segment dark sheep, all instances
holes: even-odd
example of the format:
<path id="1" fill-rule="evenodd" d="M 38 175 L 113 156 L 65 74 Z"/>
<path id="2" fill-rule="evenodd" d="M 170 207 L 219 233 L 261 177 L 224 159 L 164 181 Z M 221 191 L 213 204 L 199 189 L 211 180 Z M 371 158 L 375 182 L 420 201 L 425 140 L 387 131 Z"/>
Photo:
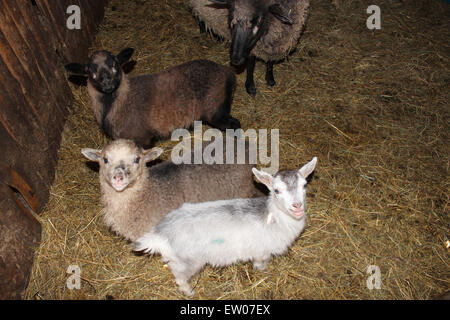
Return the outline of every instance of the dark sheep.
<path id="1" fill-rule="evenodd" d="M 245 65 L 247 68 L 246 91 L 253 96 L 257 93 L 253 77 L 256 58 L 266 61 L 266 81 L 268 85 L 274 86 L 273 64 L 283 59 L 296 47 L 307 21 L 309 10 L 309 0 L 190 0 L 190 6 L 193 13 L 200 21 L 201 31 L 211 30 L 215 34 L 231 42 L 231 50 L 230 54 L 231 64 L 238 66 Z"/>

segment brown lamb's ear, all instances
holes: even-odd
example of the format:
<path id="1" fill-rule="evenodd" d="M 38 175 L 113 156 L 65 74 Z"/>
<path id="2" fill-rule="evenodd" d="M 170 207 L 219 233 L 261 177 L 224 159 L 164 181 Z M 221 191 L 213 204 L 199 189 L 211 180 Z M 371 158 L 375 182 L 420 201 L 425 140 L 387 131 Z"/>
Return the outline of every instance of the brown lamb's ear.
<path id="1" fill-rule="evenodd" d="M 70 63 L 66 65 L 65 64 L 65 69 L 70 72 L 73 73 L 82 75 L 86 75 L 88 74 L 88 70 L 87 65 L 78 63 Z"/>
<path id="2" fill-rule="evenodd" d="M 163 153 L 163 149 L 155 147 L 155 148 L 144 150 L 142 150 L 142 151 L 144 155 L 144 161 L 145 163 L 153 160 L 157 158 Z"/>
<path id="3" fill-rule="evenodd" d="M 277 19 L 286 24 L 291 25 L 294 23 L 287 13 L 283 12 L 283 10 L 279 4 L 277 3 L 272 5 L 268 8 L 270 13 L 276 17 Z"/>
<path id="4" fill-rule="evenodd" d="M 128 61 L 131 57 L 134 51 L 134 49 L 132 48 L 124 48 L 117 56 L 117 60 L 118 58 L 119 65 L 122 65 Z"/>
<path id="5" fill-rule="evenodd" d="M 101 158 L 101 154 L 102 150 L 99 149 L 83 148 L 81 151 L 84 156 L 89 160 L 99 162 L 99 161 Z"/>

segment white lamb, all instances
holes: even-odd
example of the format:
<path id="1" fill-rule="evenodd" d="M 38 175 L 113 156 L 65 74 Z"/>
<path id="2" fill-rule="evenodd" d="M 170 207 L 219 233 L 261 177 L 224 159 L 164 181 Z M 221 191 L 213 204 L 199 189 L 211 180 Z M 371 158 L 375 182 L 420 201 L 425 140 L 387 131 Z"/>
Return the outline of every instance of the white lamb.
<path id="1" fill-rule="evenodd" d="M 253 168 L 253 172 L 259 181 L 265 184 L 270 191 L 270 196 L 260 198 L 221 200 L 193 204 L 187 203 L 166 215 L 159 223 L 135 242 L 133 250 L 151 253 L 160 253 L 163 259 L 169 266 L 181 291 L 191 296 L 193 292 L 188 283 L 189 279 L 199 271 L 207 264 L 214 266 L 225 266 L 241 261 L 252 261 L 254 267 L 261 270 L 265 268 L 272 255 L 279 255 L 285 253 L 290 246 L 304 229 L 306 220 L 306 179 L 315 169 L 317 158 L 316 157 L 297 171 L 281 171 L 273 176 Z"/>

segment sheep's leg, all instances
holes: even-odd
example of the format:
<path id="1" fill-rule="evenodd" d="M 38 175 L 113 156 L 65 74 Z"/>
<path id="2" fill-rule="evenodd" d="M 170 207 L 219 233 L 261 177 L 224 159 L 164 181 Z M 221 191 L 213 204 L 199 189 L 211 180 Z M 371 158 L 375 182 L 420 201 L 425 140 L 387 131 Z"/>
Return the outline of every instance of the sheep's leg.
<path id="1" fill-rule="evenodd" d="M 230 115 L 229 116 L 227 122 L 228 122 L 226 127 L 231 129 L 236 130 L 241 128 L 241 125 L 239 120 L 235 118 Z"/>
<path id="2" fill-rule="evenodd" d="M 270 259 L 271 258 L 266 258 L 268 259 L 260 259 L 256 260 L 256 259 L 252 262 L 255 269 L 262 270 L 266 269 L 268 263 Z"/>
<path id="3" fill-rule="evenodd" d="M 256 60 L 255 56 L 250 56 L 248 57 L 247 66 L 247 75 L 246 82 L 245 84 L 247 93 L 254 97 L 256 94 L 256 89 L 253 76 Z"/>
<path id="4" fill-rule="evenodd" d="M 227 129 L 233 129 L 235 130 L 241 128 L 241 125 L 238 119 L 235 118 L 228 114 L 227 112 L 223 111 L 224 112 L 219 112 L 214 115 L 211 120 L 207 121 L 209 123 L 214 127 L 224 131 Z"/>
<path id="5" fill-rule="evenodd" d="M 206 34 L 206 26 L 204 21 L 199 20 L 199 25 L 200 33 L 202 34 Z"/>
<path id="6" fill-rule="evenodd" d="M 274 79 L 273 70 L 273 62 L 270 61 L 266 63 L 266 73 L 265 77 L 266 81 L 269 86 L 274 86 L 276 83 Z"/>
<path id="7" fill-rule="evenodd" d="M 213 116 L 209 119 L 201 119 L 205 120 L 214 127 L 220 129 L 220 130 L 233 129 L 235 130 L 241 128 L 240 121 L 230 115 L 232 99 L 233 95 L 234 81 L 227 81 L 226 89 L 225 98 L 221 106 Z"/>
<path id="8" fill-rule="evenodd" d="M 191 277 L 200 269 L 195 266 L 189 265 L 183 262 L 179 261 L 172 261 L 168 264 L 175 278 L 175 281 L 179 287 L 179 290 L 188 296 L 192 296 L 195 293 L 190 286 L 188 282 Z"/>

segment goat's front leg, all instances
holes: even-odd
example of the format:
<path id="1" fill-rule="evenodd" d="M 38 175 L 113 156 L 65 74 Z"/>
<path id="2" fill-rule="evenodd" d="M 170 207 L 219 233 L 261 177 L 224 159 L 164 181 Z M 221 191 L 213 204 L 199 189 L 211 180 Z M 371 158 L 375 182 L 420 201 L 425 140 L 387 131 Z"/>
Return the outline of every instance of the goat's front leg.
<path id="1" fill-rule="evenodd" d="M 253 76 L 256 60 L 255 56 L 250 56 L 248 57 L 247 66 L 247 76 L 245 85 L 247 93 L 254 97 L 256 94 L 256 89 Z"/>

